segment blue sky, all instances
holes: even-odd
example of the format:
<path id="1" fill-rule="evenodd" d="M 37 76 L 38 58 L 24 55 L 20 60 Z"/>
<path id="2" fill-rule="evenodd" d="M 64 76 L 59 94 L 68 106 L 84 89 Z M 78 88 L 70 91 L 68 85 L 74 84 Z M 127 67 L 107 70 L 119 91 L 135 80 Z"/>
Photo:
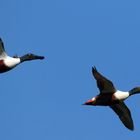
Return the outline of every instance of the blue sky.
<path id="1" fill-rule="evenodd" d="M 139 75 L 140 71 L 140 56 L 140 7 L 139 9 L 140 2 L 137 0 L 132 1 L 128 0 L 119 0 L 115 1 L 109 0 L 40 0 L 0 0 L 1 5 L 0 12 L 0 37 L 3 39 L 7 53 L 11 56 L 16 54 L 21 55 L 30 52 L 40 55 L 44 55 L 46 59 L 42 61 L 27 62 L 4 74 L 0 75 L 1 90 L 0 97 L 0 139 L 5 140 L 55 140 L 79 140 L 96 139 L 100 140 L 104 139 L 113 140 L 123 139 L 132 140 L 132 139 L 139 140 L 140 127 L 139 122 L 140 112 L 139 108 L 140 100 L 140 95 L 133 96 L 125 101 L 131 111 L 135 127 L 135 131 L 131 132 L 123 126 L 118 118 L 110 108 L 106 107 L 98 107 L 82 106 L 81 104 L 99 93 L 91 73 L 91 67 L 95 65 L 100 72 L 113 81 L 115 85 L 118 89 L 126 91 L 140 85 L 140 79 Z"/>

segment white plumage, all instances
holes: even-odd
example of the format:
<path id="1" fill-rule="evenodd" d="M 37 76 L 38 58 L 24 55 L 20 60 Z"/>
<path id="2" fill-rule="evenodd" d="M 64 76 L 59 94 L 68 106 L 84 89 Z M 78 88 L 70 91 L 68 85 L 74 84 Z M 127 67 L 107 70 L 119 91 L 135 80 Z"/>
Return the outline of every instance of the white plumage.
<path id="1" fill-rule="evenodd" d="M 125 92 L 118 90 L 113 94 L 115 98 L 113 99 L 120 100 L 124 100 L 128 98 L 129 96 L 129 92 Z"/>

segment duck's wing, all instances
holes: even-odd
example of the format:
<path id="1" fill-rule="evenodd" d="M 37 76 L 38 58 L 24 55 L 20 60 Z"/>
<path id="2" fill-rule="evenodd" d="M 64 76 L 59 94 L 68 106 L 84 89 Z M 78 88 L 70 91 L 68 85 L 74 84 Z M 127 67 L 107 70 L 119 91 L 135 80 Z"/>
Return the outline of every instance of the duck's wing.
<path id="1" fill-rule="evenodd" d="M 123 101 L 121 101 L 117 104 L 115 104 L 110 106 L 119 117 L 122 122 L 125 126 L 126 127 L 131 130 L 134 130 L 133 120 L 132 119 L 130 110 L 128 108 Z"/>
<path id="2" fill-rule="evenodd" d="M 6 52 L 5 51 L 3 42 L 1 38 L 0 39 L 0 58 L 3 58 L 7 56 Z"/>
<path id="3" fill-rule="evenodd" d="M 101 94 L 107 93 L 112 94 L 116 92 L 116 90 L 112 82 L 100 74 L 95 67 L 92 67 L 92 73 L 97 82 L 97 85 L 100 91 L 100 95 Z"/>

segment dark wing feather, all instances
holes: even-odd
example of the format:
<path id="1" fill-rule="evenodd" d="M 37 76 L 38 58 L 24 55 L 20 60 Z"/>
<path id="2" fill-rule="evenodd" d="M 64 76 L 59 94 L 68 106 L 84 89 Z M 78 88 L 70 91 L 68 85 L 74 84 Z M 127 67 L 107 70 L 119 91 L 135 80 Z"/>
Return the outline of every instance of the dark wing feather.
<path id="1" fill-rule="evenodd" d="M 131 113 L 127 106 L 126 106 L 124 102 L 120 101 L 120 103 L 116 104 L 110 106 L 119 117 L 122 122 L 125 126 L 126 127 L 131 130 L 134 130 L 133 119 L 132 121 Z"/>
<path id="2" fill-rule="evenodd" d="M 3 42 L 1 38 L 0 39 L 0 58 L 6 57 L 7 55 L 5 51 Z"/>
<path id="3" fill-rule="evenodd" d="M 97 82 L 97 85 L 99 89 L 101 94 L 107 93 L 111 93 L 112 94 L 116 92 L 116 90 L 112 82 L 103 76 L 97 71 L 95 67 L 93 68 L 92 66 L 92 73 Z"/>

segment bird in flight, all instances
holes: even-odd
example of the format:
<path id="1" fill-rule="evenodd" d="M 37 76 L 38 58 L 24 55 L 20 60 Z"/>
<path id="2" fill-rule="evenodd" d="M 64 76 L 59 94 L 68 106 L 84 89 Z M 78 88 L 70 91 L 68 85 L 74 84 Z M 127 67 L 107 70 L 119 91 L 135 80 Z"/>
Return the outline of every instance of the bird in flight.
<path id="1" fill-rule="evenodd" d="M 12 69 L 18 65 L 19 64 L 23 62 L 33 60 L 40 59 L 44 59 L 44 56 L 40 56 L 33 54 L 30 53 L 26 54 L 25 55 L 20 57 L 16 56 L 11 57 L 7 55 L 7 53 L 5 51 L 4 45 L 2 40 L 0 37 L 0 73 L 3 73 L 8 71 Z"/>
<path id="2" fill-rule="evenodd" d="M 101 106 L 109 106 L 118 116 L 124 125 L 126 127 L 131 130 L 134 130 L 134 126 L 130 110 L 128 108 L 125 104 L 124 101 L 126 99 L 130 96 L 135 94 L 140 93 L 140 87 L 136 87 L 131 90 L 127 92 L 124 92 L 116 89 L 111 81 L 109 80 L 97 71 L 96 67 L 92 67 L 92 73 L 94 77 L 95 78 L 97 83 L 97 87 L 98 87 L 100 92 L 99 95 L 96 96 L 84 103 L 84 105 Z"/>

